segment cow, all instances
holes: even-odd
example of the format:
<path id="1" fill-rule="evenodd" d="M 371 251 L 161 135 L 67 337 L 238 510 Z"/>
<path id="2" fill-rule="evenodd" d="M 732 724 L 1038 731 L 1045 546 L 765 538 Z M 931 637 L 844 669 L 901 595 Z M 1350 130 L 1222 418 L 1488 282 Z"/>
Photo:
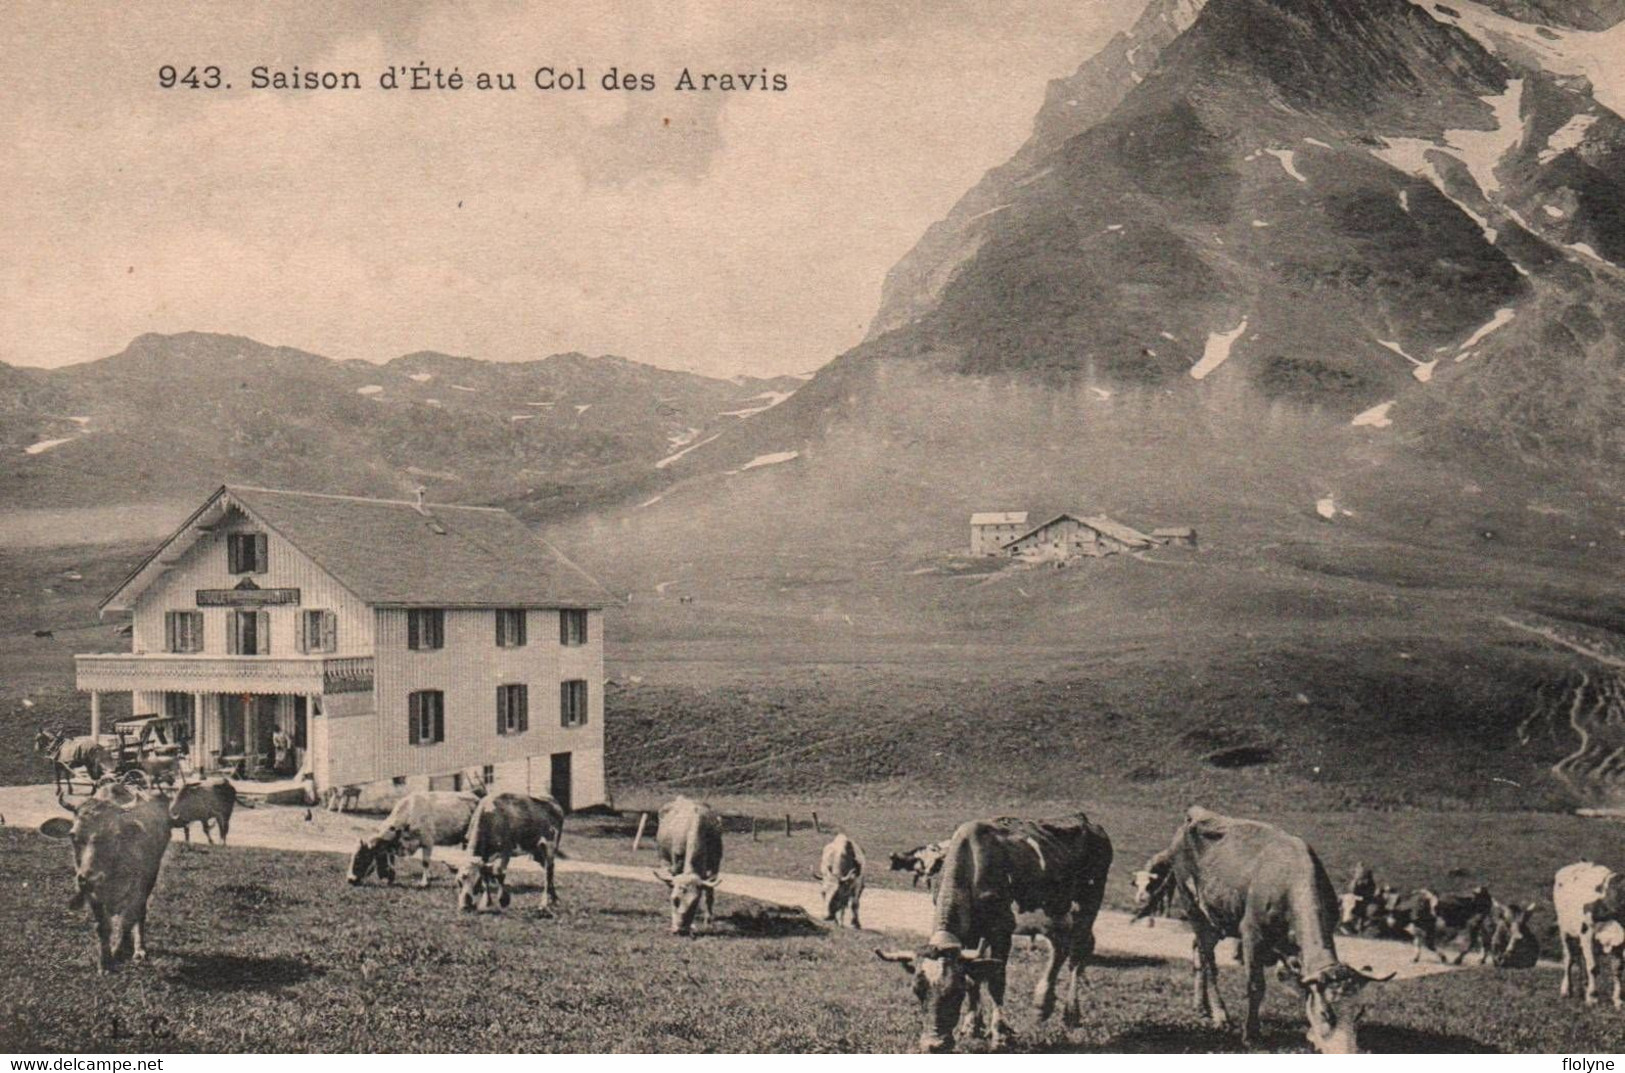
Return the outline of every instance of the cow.
<path id="1" fill-rule="evenodd" d="M 58 792 L 64 788 L 65 776 L 71 777 L 73 768 L 83 768 L 92 780 L 98 780 L 113 767 L 111 755 L 96 737 L 88 735 L 70 738 L 61 732 L 51 733 L 41 728 L 34 739 L 34 751 L 53 764 L 53 772 Z"/>
<path id="2" fill-rule="evenodd" d="M 553 798 L 504 793 L 482 798 L 467 823 L 464 844 L 472 859 L 458 872 L 458 905 L 464 911 L 503 909 L 511 902 L 504 882 L 510 859 L 516 853 L 529 854 L 544 869 L 545 879 L 542 909 L 550 909 L 557 898 L 554 876 L 565 813 Z"/>
<path id="3" fill-rule="evenodd" d="M 1379 911 L 1377 898 L 1378 890 L 1373 871 L 1362 862 L 1357 862 L 1353 870 L 1348 884 L 1339 898 L 1339 930 L 1347 934 L 1357 934 L 1371 929 L 1378 919 Z"/>
<path id="4" fill-rule="evenodd" d="M 925 881 L 928 892 L 932 890 L 936 878 L 941 871 L 947 844 L 939 841 L 930 843 L 902 853 L 890 854 L 890 870 L 911 872 L 911 886 L 917 887 L 921 880 Z"/>
<path id="5" fill-rule="evenodd" d="M 1093 929 L 1103 898 L 1114 849 L 1105 831 L 1081 814 L 1052 820 L 998 819 L 963 823 L 950 839 L 934 902 L 933 930 L 920 951 L 875 951 L 882 960 L 898 963 L 911 975 L 923 1022 L 919 1048 L 928 1054 L 951 1050 L 957 1026 L 972 1035 L 988 1034 L 997 1048 L 1013 1037 L 1003 1015 L 1007 963 L 1016 927 L 1016 911 L 1042 917 L 1037 929 L 1049 948 L 1049 962 L 1032 995 L 1040 1021 L 1054 1013 L 1057 979 L 1064 966 L 1070 971 L 1063 1020 L 1069 1027 L 1081 1022 L 1079 985 L 1086 961 L 1094 950 Z"/>
<path id="6" fill-rule="evenodd" d="M 1563 976 L 1559 994 L 1566 999 L 1571 993 L 1573 967 L 1577 950 L 1582 964 L 1585 981 L 1584 999 L 1587 1005 L 1597 1004 L 1597 962 L 1599 950 L 1613 962 L 1614 987 L 1613 1006 L 1625 1009 L 1625 876 L 1594 862 L 1582 861 L 1563 867 L 1555 876 L 1553 897 L 1563 951 Z"/>
<path id="7" fill-rule="evenodd" d="M 1394 928 L 1412 937 L 1415 947 L 1413 962 L 1420 962 L 1424 948 L 1432 952 L 1442 964 L 1448 960 L 1438 946 L 1461 937 L 1466 941 L 1452 963 L 1459 966 L 1474 948 L 1481 950 L 1480 964 L 1488 963 L 1489 941 L 1493 926 L 1494 901 L 1486 887 L 1480 886 L 1469 893 L 1441 896 L 1427 888 L 1417 890 L 1390 912 L 1389 918 Z"/>
<path id="8" fill-rule="evenodd" d="M 709 926 L 713 919 L 715 890 L 718 885 L 723 854 L 722 822 L 719 815 L 709 804 L 679 797 L 661 806 L 658 819 L 657 848 L 663 867 L 653 872 L 668 888 L 671 909 L 670 932 L 675 935 L 692 935 L 695 918 L 703 906 L 704 922 Z"/>
<path id="9" fill-rule="evenodd" d="M 190 843 L 190 825 L 198 822 L 211 845 L 214 841 L 210 829 L 211 821 L 219 831 L 221 845 L 226 843 L 232 815 L 237 803 L 237 791 L 231 782 L 223 778 L 215 778 L 198 783 L 183 785 L 176 792 L 169 806 L 172 826 L 182 829 L 186 843 Z"/>
<path id="10" fill-rule="evenodd" d="M 1523 907 L 1496 903 L 1493 914 L 1494 926 L 1488 944 L 1490 963 L 1499 968 L 1527 969 L 1535 967 L 1539 958 L 1539 943 L 1530 924 L 1530 917 L 1539 908 L 1534 902 Z"/>
<path id="11" fill-rule="evenodd" d="M 374 871 L 387 883 L 393 884 L 395 877 L 395 857 L 419 852 L 422 866 L 419 887 L 429 886 L 432 848 L 436 846 L 458 846 L 464 842 L 469 822 L 479 801 L 474 795 L 447 791 L 416 791 L 401 799 L 388 816 L 378 834 L 371 839 L 361 839 L 352 857 L 347 879 L 352 886 L 358 884 Z"/>
<path id="12" fill-rule="evenodd" d="M 846 923 L 853 929 L 862 928 L 859 917 L 861 897 L 864 889 L 865 856 L 857 843 L 844 834 L 838 834 L 824 847 L 816 875 L 820 884 L 820 898 L 824 908 L 825 920 L 838 923 L 842 912 L 846 912 Z"/>
<path id="13" fill-rule="evenodd" d="M 1341 962 L 1333 938 L 1338 922 L 1338 902 L 1332 883 L 1316 853 L 1301 839 L 1263 822 L 1229 818 L 1199 807 L 1191 807 L 1168 848 L 1151 859 L 1146 870 L 1154 877 L 1147 896 L 1152 903 L 1179 901 L 1193 929 L 1193 970 L 1196 1008 L 1219 1028 L 1228 1028 L 1229 1016 L 1218 993 L 1215 948 L 1223 938 L 1237 938 L 1247 981 L 1248 1010 L 1241 1034 L 1245 1043 L 1256 1043 L 1260 1034 L 1259 1010 L 1265 991 L 1265 968 L 1279 962 L 1282 978 L 1293 980 L 1305 998 L 1309 1042 L 1321 1053 L 1357 1053 L 1356 1034 L 1359 1011 L 1349 1011 L 1347 1001 L 1374 978 Z"/>
<path id="14" fill-rule="evenodd" d="M 125 790 L 133 797 L 126 804 L 111 799 L 113 792 L 99 793 L 75 806 L 59 794 L 59 802 L 74 815 L 72 820 L 59 816 L 47 820 L 38 828 L 45 837 L 70 840 L 74 851 L 76 892 L 68 904 L 73 910 L 88 904 L 96 924 L 98 974 L 109 973 L 127 954 L 136 961 L 145 960 L 144 930 L 149 900 L 171 837 L 168 803 L 161 793 Z"/>

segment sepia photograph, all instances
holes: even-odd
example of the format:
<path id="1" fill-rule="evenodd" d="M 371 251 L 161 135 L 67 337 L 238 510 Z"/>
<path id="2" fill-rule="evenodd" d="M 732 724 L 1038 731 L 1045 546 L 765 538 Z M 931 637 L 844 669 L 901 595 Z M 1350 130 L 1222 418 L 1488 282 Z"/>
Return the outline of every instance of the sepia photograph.
<path id="1" fill-rule="evenodd" d="M 1577 1073 L 1611 1070 L 1625 1038 L 1625 0 L 504 0 L 0 3 L 0 610 L 0 1044 L 15 1070 L 145 1072 L 198 1055 L 603 1054 L 1163 1054 L 1215 1065 L 1258 1054 L 1558 1055 Z"/>

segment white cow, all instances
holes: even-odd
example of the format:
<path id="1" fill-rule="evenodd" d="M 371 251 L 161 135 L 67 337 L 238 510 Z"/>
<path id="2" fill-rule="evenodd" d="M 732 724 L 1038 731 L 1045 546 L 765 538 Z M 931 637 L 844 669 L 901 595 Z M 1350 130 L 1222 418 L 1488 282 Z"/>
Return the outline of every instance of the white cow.
<path id="1" fill-rule="evenodd" d="M 1604 866 L 1586 860 L 1565 867 L 1556 873 L 1553 896 L 1563 949 L 1563 977 L 1559 994 L 1567 998 L 1571 992 L 1572 967 L 1576 948 L 1580 951 L 1585 975 L 1585 1001 L 1589 1006 L 1597 1003 L 1597 954 L 1600 949 L 1613 963 L 1614 989 L 1613 1006 L 1625 1009 L 1625 914 L 1625 877 Z"/>

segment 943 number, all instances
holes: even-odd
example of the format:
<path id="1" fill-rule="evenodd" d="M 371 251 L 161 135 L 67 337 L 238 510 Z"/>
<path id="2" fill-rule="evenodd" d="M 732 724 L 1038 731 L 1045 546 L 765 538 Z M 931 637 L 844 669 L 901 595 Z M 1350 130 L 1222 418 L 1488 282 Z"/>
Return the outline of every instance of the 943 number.
<path id="1" fill-rule="evenodd" d="M 159 68 L 158 77 L 160 87 L 166 89 L 182 86 L 194 89 L 211 89 L 230 88 L 223 83 L 221 68 L 216 66 L 188 67 L 183 70 L 172 65 L 164 65 Z"/>

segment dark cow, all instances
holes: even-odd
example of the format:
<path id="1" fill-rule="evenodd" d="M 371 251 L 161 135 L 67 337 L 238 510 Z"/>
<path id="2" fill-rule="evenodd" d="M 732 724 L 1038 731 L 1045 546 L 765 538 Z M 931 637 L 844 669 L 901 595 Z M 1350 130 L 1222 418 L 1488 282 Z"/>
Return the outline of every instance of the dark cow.
<path id="1" fill-rule="evenodd" d="M 184 785 L 177 790 L 169 806 L 172 826 L 182 829 L 185 841 L 190 843 L 190 827 L 193 822 L 199 823 L 205 836 L 212 845 L 213 839 L 210 829 L 211 821 L 219 831 L 221 845 L 226 843 L 232 815 L 237 803 L 237 792 L 231 782 L 223 778 L 216 778 L 193 784 Z"/>
<path id="2" fill-rule="evenodd" d="M 679 797 L 662 806 L 659 813 L 657 848 L 664 867 L 653 872 L 668 887 L 671 910 L 670 932 L 677 935 L 691 935 L 695 917 L 703 906 L 704 921 L 708 926 L 713 919 L 715 889 L 718 885 L 723 854 L 722 826 L 720 817 L 709 804 Z"/>
<path id="3" fill-rule="evenodd" d="M 1355 1053 L 1358 1012 L 1345 1009 L 1347 1001 L 1373 978 L 1339 961 L 1333 936 L 1338 922 L 1338 897 L 1320 860 L 1304 841 L 1265 823 L 1230 818 L 1193 806 L 1169 848 L 1150 860 L 1146 870 L 1154 878 L 1144 900 L 1180 902 L 1194 931 L 1193 954 L 1196 1008 L 1218 1027 L 1227 1028 L 1230 1020 L 1218 993 L 1215 948 L 1223 938 L 1237 938 L 1247 979 L 1248 1008 L 1242 1039 L 1254 1043 L 1260 1035 L 1259 1010 L 1265 991 L 1265 968 L 1278 962 L 1304 995 L 1309 1026 L 1307 1038 L 1321 1053 Z"/>
<path id="4" fill-rule="evenodd" d="M 1535 967 L 1539 958 L 1539 943 L 1529 920 L 1538 907 L 1535 902 L 1523 907 L 1496 903 L 1493 916 L 1494 925 L 1488 944 L 1490 963 L 1500 968 L 1526 969 Z"/>
<path id="5" fill-rule="evenodd" d="M 847 924 L 854 929 L 862 928 L 859 917 L 861 899 L 864 888 L 865 857 L 858 845 L 845 834 L 837 834 L 824 848 L 821 855 L 820 866 L 816 874 L 820 884 L 820 896 L 827 921 L 838 922 L 842 912 L 846 912 Z"/>
<path id="6" fill-rule="evenodd" d="M 925 881 L 928 891 L 932 890 L 936 877 L 940 874 L 947 847 L 946 842 L 933 842 L 902 853 L 890 854 L 890 870 L 911 872 L 911 886 L 917 887 L 921 880 Z"/>
<path id="7" fill-rule="evenodd" d="M 552 798 L 503 793 L 481 799 L 467 824 L 465 844 L 472 858 L 458 874 L 458 905 L 464 911 L 489 911 L 507 906 L 511 900 L 504 881 L 511 857 L 516 853 L 529 854 L 544 869 L 545 879 L 542 909 L 549 909 L 557 898 L 554 879 L 555 865 L 564 822 L 563 810 Z"/>
<path id="8" fill-rule="evenodd" d="M 1094 947 L 1093 928 L 1103 897 L 1114 850 L 1105 831 L 1081 815 L 1042 821 L 1007 818 L 963 823 L 951 837 L 935 899 L 933 930 L 924 948 L 917 951 L 875 951 L 884 960 L 900 963 L 911 975 L 924 1022 L 919 1047 L 928 1054 L 952 1049 L 957 1024 L 974 1036 L 986 1031 L 998 1047 L 1012 1036 L 1003 1016 L 1007 964 L 1018 912 L 1042 916 L 1037 928 L 1049 947 L 1049 962 L 1032 995 L 1041 1021 L 1054 1013 L 1057 980 L 1064 964 L 1070 972 L 1064 1022 L 1072 1026 L 1081 1022 L 1079 985 L 1084 966 Z"/>
<path id="9" fill-rule="evenodd" d="M 1441 896 L 1428 889 L 1420 889 L 1401 901 L 1395 910 L 1389 914 L 1392 925 L 1412 938 L 1415 948 L 1414 961 L 1420 961 L 1424 949 L 1434 953 L 1442 964 L 1448 960 L 1439 947 L 1461 937 L 1465 942 L 1452 963 L 1459 965 L 1474 948 L 1481 950 L 1480 965 L 1489 959 L 1489 941 L 1494 925 L 1494 901 L 1487 889 L 1481 886 L 1470 893 Z"/>
<path id="10" fill-rule="evenodd" d="M 107 973 L 128 954 L 135 960 L 145 960 L 144 929 L 148 905 L 170 837 L 168 802 L 160 793 L 133 792 L 131 801 L 121 803 L 99 792 L 77 806 L 58 796 L 62 805 L 75 815 L 72 820 L 58 816 L 43 823 L 39 831 L 47 837 L 70 840 L 74 849 L 76 893 L 68 904 L 72 908 L 89 905 L 96 924 L 98 973 Z"/>
<path id="11" fill-rule="evenodd" d="M 376 836 L 361 840 L 353 854 L 347 879 L 354 886 L 374 872 L 387 884 L 395 882 L 395 857 L 419 852 L 422 866 L 419 886 L 429 886 L 432 849 L 436 846 L 459 846 L 464 843 L 470 820 L 480 800 L 475 795 L 448 791 L 419 791 L 407 795 L 396 804 Z"/>

